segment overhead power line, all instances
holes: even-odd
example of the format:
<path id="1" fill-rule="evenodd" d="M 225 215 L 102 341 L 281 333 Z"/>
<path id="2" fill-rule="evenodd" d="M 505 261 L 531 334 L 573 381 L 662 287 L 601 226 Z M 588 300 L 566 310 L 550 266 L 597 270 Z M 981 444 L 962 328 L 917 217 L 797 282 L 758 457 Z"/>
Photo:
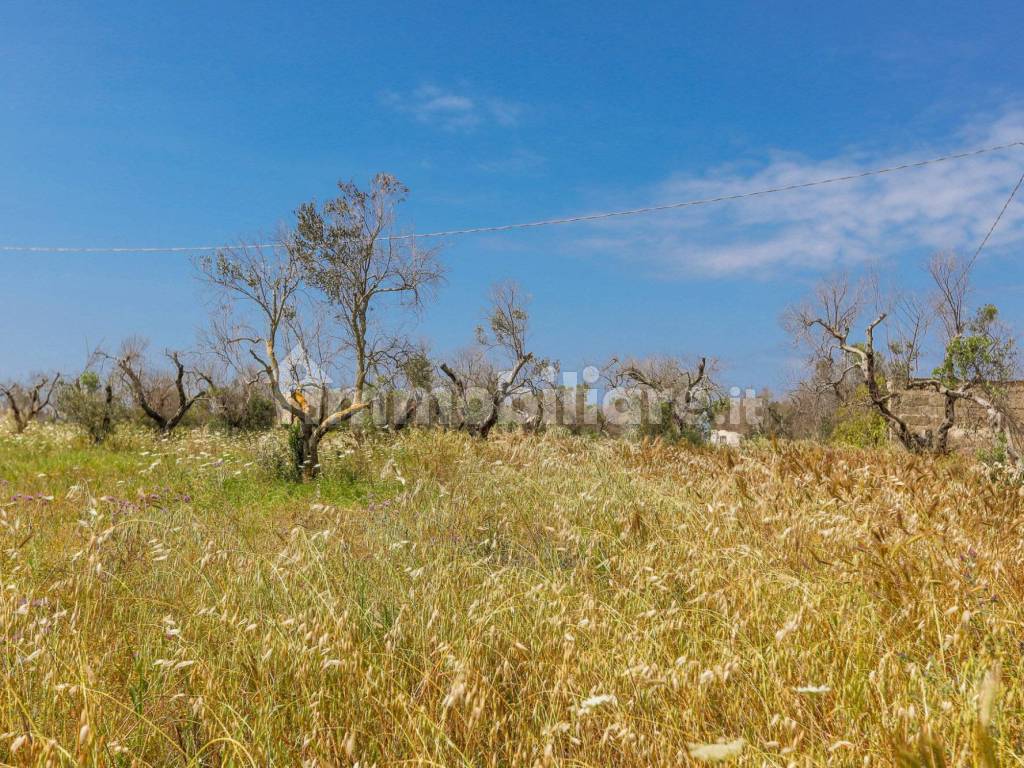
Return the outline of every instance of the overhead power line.
<path id="1" fill-rule="evenodd" d="M 752 191 L 655 205 L 637 208 L 518 223 L 386 236 L 386 240 L 410 240 L 418 238 L 434 238 L 528 229 L 639 215 L 744 199 L 850 181 L 887 174 L 1024 146 L 1023 140 L 947 155 L 844 175 L 760 189 Z M 215 251 L 232 247 L 230 243 L 219 245 L 154 247 L 73 247 L 0 245 L 0 252 L 45 253 L 197 253 Z M 981 251 L 1024 180 L 1023 175 L 975 255 Z M 251 243 L 250 247 L 277 247 L 281 242 Z"/>
<path id="2" fill-rule="evenodd" d="M 968 263 L 968 269 L 972 266 L 979 256 L 997 227 L 1006 211 L 1024 182 L 1024 174 L 1022 174 L 1011 191 L 1003 206 Z"/>

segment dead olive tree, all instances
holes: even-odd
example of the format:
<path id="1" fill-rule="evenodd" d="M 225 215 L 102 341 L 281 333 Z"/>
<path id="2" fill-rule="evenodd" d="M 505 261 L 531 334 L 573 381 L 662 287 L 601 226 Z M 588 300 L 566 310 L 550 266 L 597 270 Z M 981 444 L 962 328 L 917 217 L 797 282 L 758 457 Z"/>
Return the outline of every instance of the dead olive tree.
<path id="1" fill-rule="evenodd" d="M 213 319 L 210 346 L 240 377 L 253 360 L 279 412 L 291 415 L 300 432 L 296 468 L 304 479 L 313 477 L 320 471 L 317 450 L 321 438 L 329 429 L 323 426 L 329 416 L 335 415 L 334 425 L 360 409 L 342 405 L 336 413 L 331 411 L 330 381 L 320 365 L 328 363 L 321 340 L 323 313 L 321 304 L 305 290 L 304 270 L 290 247 L 243 244 L 199 260 L 198 266 L 205 279 L 219 291 L 220 314 Z"/>
<path id="2" fill-rule="evenodd" d="M 486 316 L 486 325 L 476 328 L 476 346 L 457 356 L 450 362 L 441 362 L 439 369 L 447 379 L 450 398 L 449 426 L 486 438 L 498 421 L 502 407 L 511 397 L 527 395 L 537 391 L 536 381 L 551 364 L 545 360 L 539 360 L 527 348 L 529 316 L 525 308 L 527 301 L 518 285 L 512 282 L 504 282 L 493 287 L 490 294 L 491 304 Z"/>
<path id="3" fill-rule="evenodd" d="M 818 287 L 811 302 L 803 306 L 791 308 L 786 317 L 786 324 L 810 350 L 810 363 L 815 370 L 833 372 L 833 378 L 827 383 L 838 390 L 852 373 L 862 385 L 871 407 L 881 415 L 891 431 L 905 448 L 913 452 L 935 450 L 935 435 L 929 432 L 922 434 L 915 432 L 893 408 L 893 401 L 898 394 L 894 383 L 887 378 L 884 356 L 876 347 L 875 332 L 888 316 L 888 312 L 880 311 L 865 325 L 863 334 L 858 341 L 851 340 L 852 328 L 866 307 L 864 284 L 853 285 L 843 276 L 822 282 Z"/>
<path id="4" fill-rule="evenodd" d="M 785 431 L 788 436 L 795 438 L 827 439 L 835 427 L 843 408 L 857 401 L 858 382 L 852 372 L 840 377 L 837 361 L 820 359 L 813 361 L 807 376 L 792 382 L 788 396 L 777 408 L 778 414 L 785 422 Z"/>
<path id="5" fill-rule="evenodd" d="M 197 401 L 205 397 L 208 391 L 213 385 L 210 375 L 193 366 L 186 366 L 179 351 L 167 350 L 164 354 L 173 366 L 173 373 L 154 372 L 148 369 L 146 358 L 147 341 L 140 338 L 129 338 L 123 342 L 117 356 L 111 358 L 117 371 L 136 404 L 162 435 L 170 435 Z"/>
<path id="6" fill-rule="evenodd" d="M 198 263 L 202 274 L 225 298 L 226 318 L 214 327 L 220 353 L 240 369 L 237 351 L 242 348 L 256 361 L 280 410 L 292 417 L 298 431 L 298 463 L 304 480 L 319 473 L 319 445 L 325 435 L 367 409 L 371 403 L 370 388 L 380 383 L 407 355 L 407 345 L 396 328 L 397 320 L 420 308 L 429 291 L 441 281 L 442 271 L 434 250 L 422 250 L 413 238 L 404 238 L 396 230 L 395 208 L 406 199 L 407 189 L 390 175 L 378 174 L 365 191 L 350 183 L 339 183 L 339 196 L 319 206 L 314 201 L 298 207 L 296 227 L 275 247 L 244 246 L 225 250 Z M 332 388 L 333 377 L 351 377 L 352 385 L 344 393 Z"/>
<path id="7" fill-rule="evenodd" d="M 214 256 L 204 256 L 196 263 L 202 277 L 218 291 L 219 313 L 214 316 L 206 343 L 240 377 L 249 372 L 249 364 L 255 360 L 256 375 L 268 377 L 272 396 L 282 411 L 287 409 L 292 390 L 286 388 L 282 377 L 283 361 L 288 351 L 284 346 L 295 341 L 291 328 L 298 315 L 303 283 L 301 270 L 293 255 L 285 245 L 254 245 L 243 243 L 238 246 L 222 249 Z"/>
<path id="8" fill-rule="evenodd" d="M 710 414 L 710 409 L 720 397 L 718 388 L 712 378 L 716 363 L 702 356 L 692 367 L 679 358 L 654 356 L 642 359 L 613 359 L 606 369 L 606 378 L 611 386 L 638 391 L 644 398 L 652 398 L 658 407 L 658 418 L 669 422 L 661 426 L 681 431 L 694 427 L 697 416 L 702 412 Z"/>
<path id="9" fill-rule="evenodd" d="M 0 392 L 6 400 L 16 433 L 21 433 L 50 406 L 51 399 L 61 379 L 60 374 L 31 376 L 26 383 L 16 382 L 0 383 Z"/>

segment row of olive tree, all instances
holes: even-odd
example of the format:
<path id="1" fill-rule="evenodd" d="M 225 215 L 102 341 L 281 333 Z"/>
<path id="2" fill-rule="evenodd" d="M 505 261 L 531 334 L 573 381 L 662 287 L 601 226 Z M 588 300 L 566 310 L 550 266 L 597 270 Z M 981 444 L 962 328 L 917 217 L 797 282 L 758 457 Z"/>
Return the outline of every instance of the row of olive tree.
<path id="1" fill-rule="evenodd" d="M 303 479 L 315 477 L 320 469 L 320 444 L 327 434 L 351 422 L 401 387 L 406 400 L 389 421 L 400 430 L 424 407 L 439 417 L 431 422 L 486 438 L 507 409 L 524 400 L 532 404 L 517 420 L 526 428 L 537 428 L 554 415 L 543 410 L 578 407 L 579 387 L 570 392 L 556 384 L 557 363 L 540 356 L 531 348 L 528 299 L 513 282 L 497 284 L 471 346 L 444 360 L 432 360 L 424 344 L 410 339 L 411 327 L 445 277 L 438 251 L 399 229 L 397 212 L 409 190 L 391 175 L 378 174 L 364 190 L 353 183 L 339 182 L 337 196 L 321 204 L 314 201 L 299 206 L 294 224 L 271 245 L 243 243 L 196 260 L 196 269 L 216 298 L 216 309 L 198 355 L 170 349 L 153 359 L 143 338 L 127 338 L 117 351 L 95 350 L 84 374 L 64 382 L 56 375 L 2 388 L 18 430 L 48 410 L 82 425 L 96 443 L 103 440 L 117 422 L 133 412 L 167 437 L 181 424 L 216 417 L 234 427 L 255 413 L 285 414 L 295 429 L 296 459 Z M 612 360 L 604 374 L 609 384 L 663 398 L 669 423 L 680 428 L 691 419 L 697 395 L 712 392 L 711 367 L 702 358 L 692 371 L 676 359 Z"/>
<path id="2" fill-rule="evenodd" d="M 162 366 L 146 356 L 147 341 L 136 336 L 125 340 L 115 355 L 98 348 L 91 355 L 82 373 L 71 378 L 53 374 L 31 376 L 25 381 L 0 384 L 10 423 L 16 433 L 22 433 L 32 421 L 43 419 L 68 421 L 83 428 L 94 442 L 101 442 L 119 422 L 133 419 L 150 425 L 161 435 L 168 436 L 182 423 L 209 425 L 234 431 L 267 429 L 276 421 L 276 412 L 263 385 L 251 371 L 238 375 L 214 374 L 215 366 L 202 363 L 199 357 L 168 349 L 162 357 L 171 364 Z"/>
<path id="3" fill-rule="evenodd" d="M 558 364 L 539 356 L 530 346 L 527 298 L 514 282 L 494 286 L 483 322 L 476 330 L 475 343 L 450 359 L 432 362 L 423 344 L 410 341 L 410 327 L 445 276 L 436 250 L 398 229 L 397 208 L 406 200 L 408 189 L 392 176 L 381 174 L 364 190 L 351 183 L 338 183 L 339 196 L 322 204 L 313 201 L 299 207 L 294 229 L 281 235 L 277 246 L 243 244 L 197 261 L 198 270 L 219 298 L 220 309 L 208 344 L 223 362 L 236 369 L 255 364 L 279 409 L 290 416 L 296 430 L 297 457 L 303 478 L 313 478 L 319 471 L 319 447 L 325 435 L 367 412 L 377 397 L 402 386 L 407 398 L 390 420 L 395 429 L 403 428 L 421 407 L 438 410 L 441 425 L 486 438 L 498 422 L 502 407 L 530 394 L 534 409 L 519 422 L 530 429 L 545 419 L 536 404 L 565 400 L 536 396 L 557 390 L 553 374 Z M 609 366 L 619 383 L 670 392 L 672 419 L 686 419 L 696 392 L 710 389 L 710 371 L 702 359 L 692 374 L 677 361 L 635 361 Z M 340 394 L 336 382 L 350 383 Z"/>

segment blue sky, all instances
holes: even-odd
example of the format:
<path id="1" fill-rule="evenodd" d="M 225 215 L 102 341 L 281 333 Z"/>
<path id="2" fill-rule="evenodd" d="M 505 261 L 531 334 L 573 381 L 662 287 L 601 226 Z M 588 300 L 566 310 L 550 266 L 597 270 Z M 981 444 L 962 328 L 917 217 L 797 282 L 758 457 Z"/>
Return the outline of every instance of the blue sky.
<path id="1" fill-rule="evenodd" d="M 412 187 L 404 226 L 421 231 L 498 224 L 707 196 L 832 175 L 1024 138 L 1024 56 L 1019 39 L 1024 10 L 1020 3 L 712 3 L 572 3 L 352 5 L 333 3 L 108 3 L 4 4 L 0 10 L 0 240 L 4 244 L 79 246 L 202 245 L 272 232 L 302 201 L 330 196 L 335 181 L 389 170 Z M 934 250 L 973 250 L 1024 167 L 1024 148 L 846 185 L 612 222 L 448 239 L 444 246 L 449 281 L 417 330 L 441 354 L 468 343 L 492 281 L 514 277 L 533 295 L 534 347 L 572 368 L 620 354 L 676 353 L 719 357 L 726 385 L 783 387 L 796 359 L 778 323 L 781 310 L 832 269 L 873 269 L 919 286 L 922 261 Z M 191 345 L 208 312 L 186 256 L 163 254 L 67 255 L 4 253 L 0 285 L 0 376 L 82 365 L 88 346 L 142 333 L 157 347 Z M 1024 329 L 1024 200 L 1015 202 L 978 266 L 978 292 Z"/>

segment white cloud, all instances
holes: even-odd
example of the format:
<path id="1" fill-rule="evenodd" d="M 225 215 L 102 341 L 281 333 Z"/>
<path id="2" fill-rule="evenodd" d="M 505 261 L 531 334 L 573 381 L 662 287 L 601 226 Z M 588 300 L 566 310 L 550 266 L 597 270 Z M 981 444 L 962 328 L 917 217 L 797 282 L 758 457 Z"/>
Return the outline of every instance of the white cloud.
<path id="1" fill-rule="evenodd" d="M 435 85 L 425 84 L 409 93 L 387 92 L 381 97 L 385 104 L 423 124 L 435 126 L 447 131 L 468 132 L 488 123 L 508 127 L 516 124 L 522 113 L 522 106 L 508 100 L 471 95 L 467 93 L 443 89 Z"/>
<path id="2" fill-rule="evenodd" d="M 546 164 L 546 158 L 538 153 L 525 149 L 517 149 L 505 156 L 497 157 L 478 162 L 475 167 L 479 170 L 488 173 L 521 175 L 536 172 Z"/>
<path id="3" fill-rule="evenodd" d="M 881 260 L 916 250 L 927 251 L 954 249 L 971 253 L 986 233 L 1024 168 L 1024 146 L 858 180 L 605 222 L 590 236 L 575 240 L 577 248 L 650 261 L 671 272 L 727 276 L 739 274 L 768 275 L 791 267 L 820 270 Z M 801 156 L 780 154 L 753 170 L 722 169 L 698 176 L 677 173 L 632 199 L 639 205 L 708 198 L 841 176 L 995 144 L 1024 140 L 1024 111 L 1011 111 L 988 123 L 975 122 L 960 131 L 954 142 L 886 156 L 852 153 L 819 162 Z M 993 249 L 1024 240 L 1024 194 L 1007 211 L 989 246 Z"/>

